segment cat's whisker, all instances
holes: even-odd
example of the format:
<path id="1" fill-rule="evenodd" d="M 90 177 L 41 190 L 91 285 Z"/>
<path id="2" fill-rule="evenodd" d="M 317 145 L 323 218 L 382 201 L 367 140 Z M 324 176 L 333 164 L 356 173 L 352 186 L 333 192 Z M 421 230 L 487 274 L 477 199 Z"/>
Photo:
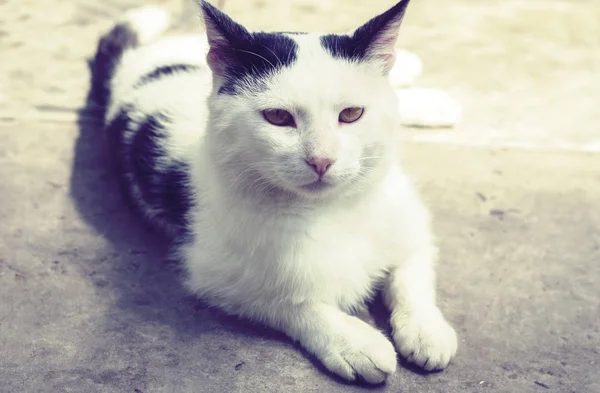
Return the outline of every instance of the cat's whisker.
<path id="1" fill-rule="evenodd" d="M 268 63 L 274 68 L 276 68 L 275 65 L 266 58 L 265 57 L 254 52 L 240 49 L 236 48 L 231 48 L 235 51 L 246 53 L 253 55 L 260 58 L 264 60 Z"/>
<path id="2" fill-rule="evenodd" d="M 382 156 L 373 156 L 371 157 L 360 157 L 358 160 L 358 161 L 373 160 L 382 158 Z"/>
<path id="3" fill-rule="evenodd" d="M 264 44 L 261 44 L 262 48 L 263 47 L 272 53 L 277 60 L 278 62 L 278 64 L 282 64 L 281 60 L 278 56 L 274 51 Z"/>

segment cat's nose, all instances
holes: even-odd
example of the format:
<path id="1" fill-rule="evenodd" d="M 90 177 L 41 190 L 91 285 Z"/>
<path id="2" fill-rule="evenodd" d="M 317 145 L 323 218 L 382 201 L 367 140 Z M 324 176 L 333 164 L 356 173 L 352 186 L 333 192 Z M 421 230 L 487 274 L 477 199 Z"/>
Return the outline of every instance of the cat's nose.
<path id="1" fill-rule="evenodd" d="M 313 157 L 306 159 L 307 164 L 311 166 L 318 175 L 320 176 L 324 175 L 327 171 L 333 164 L 335 161 L 334 159 L 318 157 Z"/>

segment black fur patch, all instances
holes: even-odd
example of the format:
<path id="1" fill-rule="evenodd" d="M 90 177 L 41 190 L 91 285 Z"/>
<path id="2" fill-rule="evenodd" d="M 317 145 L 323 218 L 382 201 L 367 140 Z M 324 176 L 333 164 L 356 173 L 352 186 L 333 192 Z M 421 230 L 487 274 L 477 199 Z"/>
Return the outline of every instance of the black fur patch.
<path id="1" fill-rule="evenodd" d="M 173 64 L 159 67 L 147 74 L 141 77 L 137 82 L 134 87 L 136 88 L 154 81 L 166 76 L 181 72 L 191 72 L 196 71 L 200 69 L 200 67 L 196 65 L 186 64 Z"/>
<path id="2" fill-rule="evenodd" d="M 218 48 L 211 48 L 211 50 L 217 50 L 223 58 L 225 70 L 224 75 L 225 81 L 219 90 L 219 94 L 227 94 L 232 95 L 236 94 L 242 80 L 257 84 L 258 89 L 262 88 L 260 81 L 263 80 L 276 71 L 284 67 L 288 67 L 295 62 L 297 53 L 297 44 L 292 38 L 280 33 L 250 32 L 210 4 L 203 1 L 202 5 L 204 12 L 210 23 L 226 42 L 221 44 Z"/>
<path id="3" fill-rule="evenodd" d="M 233 61 L 228 65 L 227 69 L 226 82 L 219 88 L 219 94 L 235 94 L 240 82 L 245 79 L 255 82 L 266 79 L 279 69 L 289 66 L 295 62 L 296 58 L 297 44 L 290 38 L 280 34 L 272 33 L 252 33 L 251 37 L 247 40 L 237 42 L 230 52 Z"/>
<path id="4" fill-rule="evenodd" d="M 168 116 L 161 114 L 149 115 L 138 125 L 132 122 L 127 114 L 132 108 L 123 108 L 107 128 L 107 132 L 123 191 L 130 205 L 149 219 L 150 225 L 158 226 L 162 229 L 168 228 L 173 236 L 172 229 L 176 231 L 175 235 L 183 235 L 187 233 L 186 227 L 187 215 L 191 207 L 192 201 L 188 186 L 189 176 L 189 167 L 186 163 L 170 158 L 161 146 L 162 139 L 166 138 L 165 126 L 169 121 Z M 132 140 L 127 144 L 123 135 L 129 132 L 134 132 Z M 147 216 L 148 209 L 153 212 L 152 218 Z"/>
<path id="5" fill-rule="evenodd" d="M 387 11 L 373 18 L 356 30 L 352 36 L 333 34 L 325 35 L 321 37 L 321 44 L 324 49 L 330 53 L 333 57 L 345 59 L 351 61 L 361 61 L 366 59 L 371 45 L 376 42 L 380 36 L 390 24 L 402 19 L 407 6 L 409 2 L 408 0 L 402 0 Z"/>
<path id="6" fill-rule="evenodd" d="M 127 23 L 116 24 L 111 31 L 100 39 L 95 57 L 94 56 L 92 71 L 92 80 L 91 97 L 100 105 L 104 106 L 110 101 L 110 94 L 109 83 L 119 62 L 124 51 L 138 45 L 138 38 L 136 34 Z"/>
<path id="7" fill-rule="evenodd" d="M 185 163 L 169 158 L 161 146 L 162 139 L 166 138 L 165 129 L 165 123 L 170 120 L 163 114 L 149 115 L 140 126 L 133 139 L 130 149 L 131 169 L 140 191 L 143 200 L 157 212 L 157 218 L 165 221 L 171 225 L 182 229 L 186 227 L 186 216 L 191 206 L 191 199 L 188 188 L 189 176 L 189 166 Z"/>
<path id="8" fill-rule="evenodd" d="M 129 149 L 124 140 L 124 135 L 131 126 L 131 120 L 129 116 L 130 107 L 123 107 L 109 124 L 106 125 L 105 132 L 108 140 L 109 150 L 111 154 L 111 163 L 118 177 L 122 193 L 130 206 L 137 208 L 136 203 L 131 194 L 131 183 L 128 174 L 131 172 L 129 158 Z"/>

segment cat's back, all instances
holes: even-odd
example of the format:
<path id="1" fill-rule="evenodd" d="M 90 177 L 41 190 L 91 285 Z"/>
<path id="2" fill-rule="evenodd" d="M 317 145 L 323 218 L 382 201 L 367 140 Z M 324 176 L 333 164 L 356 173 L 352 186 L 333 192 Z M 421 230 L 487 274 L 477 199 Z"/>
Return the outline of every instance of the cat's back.
<path id="1" fill-rule="evenodd" d="M 211 91 L 211 74 L 203 59 L 204 53 L 203 36 L 172 36 L 129 50 L 123 54 L 110 82 L 110 99 L 105 118 L 106 128 L 125 193 L 131 205 L 138 210 L 149 220 L 150 224 L 176 236 L 187 231 L 187 216 L 194 203 L 194 191 L 190 182 L 192 162 L 199 149 L 205 130 L 208 111 L 206 101 Z"/>
<path id="2" fill-rule="evenodd" d="M 212 89 L 211 73 L 205 61 L 206 50 L 206 38 L 201 35 L 180 35 L 161 38 L 157 41 L 135 48 L 124 53 L 110 82 L 111 98 L 106 117 L 108 122 L 121 109 L 126 106 L 135 108 L 138 112 L 149 113 L 158 111 L 171 113 L 172 117 L 183 120 L 194 116 L 194 120 L 206 120 L 206 101 Z"/>

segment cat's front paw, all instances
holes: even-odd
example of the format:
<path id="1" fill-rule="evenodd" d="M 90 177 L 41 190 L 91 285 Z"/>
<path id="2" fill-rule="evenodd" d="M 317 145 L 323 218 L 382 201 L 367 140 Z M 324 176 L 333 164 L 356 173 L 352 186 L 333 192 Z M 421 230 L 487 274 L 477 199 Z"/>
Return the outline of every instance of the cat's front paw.
<path id="1" fill-rule="evenodd" d="M 337 333 L 332 341 L 328 343 L 324 352 L 319 356 L 325 367 L 335 374 L 345 379 L 353 381 L 359 378 L 371 384 L 378 384 L 384 382 L 388 376 L 396 370 L 397 364 L 397 356 L 393 345 L 383 334 L 367 324 L 358 320 Z"/>
<path id="2" fill-rule="evenodd" d="M 455 354 L 457 349 L 457 337 L 455 331 L 444 318 L 439 309 L 436 308 L 428 312 L 423 312 L 394 315 L 391 321 L 394 333 L 393 338 L 400 354 L 409 361 L 429 371 L 444 369 Z"/>

